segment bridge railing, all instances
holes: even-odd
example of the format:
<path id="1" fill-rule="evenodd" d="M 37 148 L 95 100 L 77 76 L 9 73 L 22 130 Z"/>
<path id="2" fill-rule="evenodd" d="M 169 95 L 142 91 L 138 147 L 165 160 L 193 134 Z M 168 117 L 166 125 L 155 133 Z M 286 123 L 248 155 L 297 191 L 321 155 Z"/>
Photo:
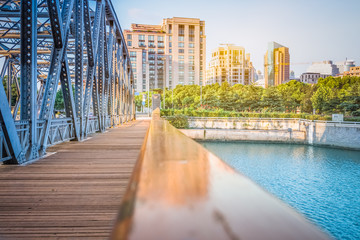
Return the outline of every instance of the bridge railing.
<path id="1" fill-rule="evenodd" d="M 329 239 L 327 235 L 309 222 L 301 215 L 270 194 L 265 191 L 246 177 L 233 169 L 216 156 L 194 141 L 184 135 L 165 120 L 160 118 L 160 114 L 157 109 L 153 114 L 151 123 L 125 196 L 121 204 L 119 216 L 112 235 L 112 239 L 256 239 Z"/>
<path id="2" fill-rule="evenodd" d="M 74 124 L 71 118 L 62 118 L 58 119 L 53 119 L 51 122 L 51 126 L 49 131 L 48 140 L 48 146 L 51 146 L 62 142 L 71 140 L 75 138 L 74 128 Z"/>
<path id="3" fill-rule="evenodd" d="M 9 147 L 6 140 L 4 133 L 2 129 L 2 127 L 0 127 L 0 162 L 6 161 L 11 159 L 12 158 Z"/>

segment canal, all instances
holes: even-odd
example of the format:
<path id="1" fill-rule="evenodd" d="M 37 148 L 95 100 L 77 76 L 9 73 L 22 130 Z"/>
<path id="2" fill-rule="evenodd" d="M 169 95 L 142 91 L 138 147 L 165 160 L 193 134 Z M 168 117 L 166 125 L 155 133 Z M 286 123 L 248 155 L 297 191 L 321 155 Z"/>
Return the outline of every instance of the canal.
<path id="1" fill-rule="evenodd" d="M 299 145 L 257 143 L 201 142 L 203 146 L 221 158 L 231 166 L 251 179 L 269 192 L 281 199 L 304 215 L 311 221 L 337 239 L 360 239 L 360 151 L 356 151 Z"/>

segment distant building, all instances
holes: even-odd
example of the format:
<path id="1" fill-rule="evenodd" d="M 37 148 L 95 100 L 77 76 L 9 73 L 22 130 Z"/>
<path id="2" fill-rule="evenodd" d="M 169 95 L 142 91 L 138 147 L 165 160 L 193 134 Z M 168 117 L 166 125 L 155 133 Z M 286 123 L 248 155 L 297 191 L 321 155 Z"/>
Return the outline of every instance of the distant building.
<path id="1" fill-rule="evenodd" d="M 293 71 L 290 72 L 290 78 L 289 76 L 290 80 L 292 80 L 296 79 L 295 74 L 295 72 Z"/>
<path id="2" fill-rule="evenodd" d="M 195 18 L 183 18 L 176 17 L 164 19 L 162 25 L 131 24 L 131 30 L 124 30 L 124 34 L 126 39 L 134 75 L 135 91 L 140 92 L 147 91 L 148 89 L 161 88 L 165 86 L 171 89 L 178 85 L 204 84 L 206 71 L 205 67 L 206 55 L 206 47 L 205 22 Z"/>
<path id="3" fill-rule="evenodd" d="M 275 42 L 270 42 L 268 45 L 268 49 L 265 55 L 264 60 L 265 74 L 264 72 L 265 78 L 265 87 L 272 86 L 276 86 L 282 84 L 290 79 L 289 73 L 290 75 L 290 61 L 289 48 L 281 45 Z"/>
<path id="4" fill-rule="evenodd" d="M 263 79 L 264 79 L 264 76 L 260 70 L 257 70 L 256 73 L 256 80 Z"/>
<path id="5" fill-rule="evenodd" d="M 345 60 L 347 61 L 337 62 L 335 63 L 337 68 L 338 68 L 339 74 L 341 75 L 345 72 L 350 71 L 351 66 L 352 67 L 355 67 L 355 61 L 353 60 Z"/>
<path id="6" fill-rule="evenodd" d="M 300 82 L 312 84 L 316 84 L 319 78 L 325 78 L 329 76 L 331 76 L 332 75 L 324 74 L 317 73 L 305 72 L 307 73 L 303 73 L 300 77 Z"/>
<path id="7" fill-rule="evenodd" d="M 253 83 L 255 84 L 253 85 L 265 88 L 265 80 L 263 77 L 262 79 L 259 79 Z"/>
<path id="8" fill-rule="evenodd" d="M 349 71 L 343 73 L 345 74 L 342 75 L 347 76 L 360 76 L 360 66 L 355 66 L 357 67 L 351 67 Z"/>
<path id="9" fill-rule="evenodd" d="M 311 66 L 308 67 L 307 72 L 310 73 L 317 73 L 327 75 L 335 76 L 340 73 L 338 68 L 332 61 L 328 60 L 327 61 L 317 62 L 313 62 Z"/>
<path id="10" fill-rule="evenodd" d="M 240 84 L 246 85 L 250 84 L 255 81 L 255 71 L 252 64 L 250 60 L 250 54 L 245 54 L 245 50 L 243 47 L 227 44 L 223 47 L 219 47 L 212 51 L 212 55 L 208 67 L 206 77 L 206 84 L 222 83 L 226 81 L 231 85 Z"/>

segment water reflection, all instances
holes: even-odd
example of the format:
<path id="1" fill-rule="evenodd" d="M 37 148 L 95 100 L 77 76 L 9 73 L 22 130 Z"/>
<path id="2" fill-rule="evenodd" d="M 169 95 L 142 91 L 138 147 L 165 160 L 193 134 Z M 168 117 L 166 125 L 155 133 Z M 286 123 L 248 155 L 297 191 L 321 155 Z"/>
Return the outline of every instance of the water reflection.
<path id="1" fill-rule="evenodd" d="M 203 145 L 238 170 L 248 176 L 263 187 L 301 212 L 310 219 L 324 228 L 337 238 L 342 239 L 360 239 L 360 151 L 355 151 L 297 145 L 275 144 L 245 143 L 216 143 L 210 142 Z"/>

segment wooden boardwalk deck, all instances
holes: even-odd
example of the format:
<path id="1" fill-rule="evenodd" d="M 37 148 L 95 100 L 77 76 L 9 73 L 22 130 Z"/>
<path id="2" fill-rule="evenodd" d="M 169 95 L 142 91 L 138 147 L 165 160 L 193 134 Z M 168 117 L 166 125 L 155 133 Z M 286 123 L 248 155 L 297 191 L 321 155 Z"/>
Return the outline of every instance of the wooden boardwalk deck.
<path id="1" fill-rule="evenodd" d="M 124 193 L 149 125 L 149 120 L 138 120 L 101 134 L 97 134 L 83 142 L 70 142 L 57 145 L 48 149 L 48 152 L 57 152 L 52 155 L 26 166 L 16 166 L 4 165 L 0 166 L 0 239 L 108 239 L 119 210 L 121 199 Z"/>

